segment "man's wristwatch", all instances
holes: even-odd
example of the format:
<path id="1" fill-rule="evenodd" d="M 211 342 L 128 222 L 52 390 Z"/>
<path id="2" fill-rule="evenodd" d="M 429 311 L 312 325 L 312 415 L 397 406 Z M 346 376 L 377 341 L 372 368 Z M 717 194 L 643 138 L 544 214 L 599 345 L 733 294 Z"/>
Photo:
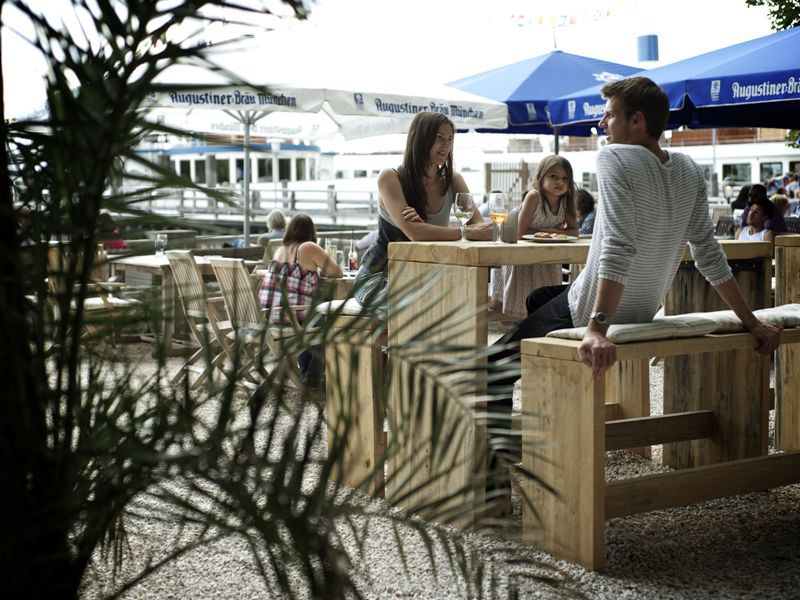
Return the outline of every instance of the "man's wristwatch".
<path id="1" fill-rule="evenodd" d="M 606 325 L 610 323 L 609 317 L 605 312 L 596 311 L 591 313 L 589 319 L 591 320 L 595 320 L 598 324 L 602 325 Z"/>

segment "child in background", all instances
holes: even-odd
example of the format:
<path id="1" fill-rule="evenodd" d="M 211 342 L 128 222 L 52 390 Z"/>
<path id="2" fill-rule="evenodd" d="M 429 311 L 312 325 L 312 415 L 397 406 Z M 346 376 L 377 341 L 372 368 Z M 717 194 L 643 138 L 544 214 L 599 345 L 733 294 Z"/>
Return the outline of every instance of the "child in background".
<path id="1" fill-rule="evenodd" d="M 535 233 L 540 231 L 578 236 L 578 227 L 575 205 L 576 190 L 571 163 L 561 156 L 551 155 L 539 162 L 535 176 L 535 187 L 525 197 L 519 211 L 516 236 L 521 239 L 522 235 Z M 516 319 L 527 318 L 526 299 L 530 293 L 540 287 L 562 284 L 561 264 L 547 265 L 515 265 L 502 267 L 498 276 L 491 277 L 491 307 L 502 307 L 502 312 Z"/>

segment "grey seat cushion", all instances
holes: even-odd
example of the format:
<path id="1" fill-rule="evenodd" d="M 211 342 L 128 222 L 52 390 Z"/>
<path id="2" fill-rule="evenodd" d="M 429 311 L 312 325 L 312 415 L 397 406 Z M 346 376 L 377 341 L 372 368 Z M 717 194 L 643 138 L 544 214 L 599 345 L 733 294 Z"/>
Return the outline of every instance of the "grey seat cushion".
<path id="1" fill-rule="evenodd" d="M 607 335 L 608 339 L 616 343 L 700 336 L 712 333 L 732 333 L 744 331 L 742 323 L 730 309 L 725 311 L 702 312 L 654 318 L 651 322 L 643 323 L 610 325 Z M 800 304 L 788 304 L 770 308 L 756 310 L 754 313 L 758 318 L 785 328 L 800 327 Z M 555 330 L 547 336 L 570 339 L 582 339 L 585 331 L 585 327 Z"/>

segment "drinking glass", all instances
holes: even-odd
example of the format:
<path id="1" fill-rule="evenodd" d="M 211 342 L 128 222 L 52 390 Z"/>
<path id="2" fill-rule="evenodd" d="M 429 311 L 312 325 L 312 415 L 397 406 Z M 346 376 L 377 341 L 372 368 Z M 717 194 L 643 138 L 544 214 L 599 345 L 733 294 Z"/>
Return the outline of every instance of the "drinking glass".
<path id="1" fill-rule="evenodd" d="M 490 219 L 498 226 L 497 237 L 497 243 L 503 243 L 502 236 L 502 227 L 509 214 L 509 203 L 507 195 L 501 192 L 493 192 L 489 194 L 488 205 Z"/>
<path id="2" fill-rule="evenodd" d="M 154 242 L 155 246 L 155 251 L 156 255 L 163 255 L 168 242 L 168 238 L 167 234 L 160 233 L 156 234 Z"/>
<path id="3" fill-rule="evenodd" d="M 459 223 L 461 232 L 461 242 L 466 242 L 467 240 L 465 230 L 466 224 L 473 216 L 475 208 L 474 200 L 472 194 L 468 193 L 456 193 L 455 200 L 453 206 L 454 213 Z"/>

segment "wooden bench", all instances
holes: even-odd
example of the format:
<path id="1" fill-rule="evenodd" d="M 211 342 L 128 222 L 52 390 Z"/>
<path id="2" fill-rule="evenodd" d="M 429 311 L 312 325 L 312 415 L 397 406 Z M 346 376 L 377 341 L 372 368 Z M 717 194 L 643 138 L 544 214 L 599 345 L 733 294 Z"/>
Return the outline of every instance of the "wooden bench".
<path id="1" fill-rule="evenodd" d="M 522 486 L 537 512 L 523 502 L 523 538 L 553 554 L 596 571 L 605 568 L 604 526 L 607 519 L 800 482 L 800 452 L 767 455 L 768 415 L 771 398 L 769 384 L 770 358 L 756 352 L 757 339 L 748 332 L 618 344 L 618 361 L 640 361 L 655 357 L 706 355 L 719 369 L 686 375 L 682 392 L 697 400 L 696 409 L 685 413 L 612 421 L 606 419 L 606 398 L 613 386 L 613 370 L 597 380 L 579 360 L 577 350 L 580 341 L 547 337 L 521 341 L 523 415 L 536 415 L 537 428 L 529 420 L 523 429 L 523 466 L 556 490 L 556 495 L 527 479 Z M 605 479 L 605 450 L 660 444 L 690 444 L 695 466 L 671 472 L 606 483 Z M 783 408 L 796 415 L 800 402 L 800 385 L 783 386 Z M 784 362 L 781 375 L 783 381 L 798 382 L 799 361 Z M 782 332 L 781 348 L 800 342 L 800 327 Z"/>

